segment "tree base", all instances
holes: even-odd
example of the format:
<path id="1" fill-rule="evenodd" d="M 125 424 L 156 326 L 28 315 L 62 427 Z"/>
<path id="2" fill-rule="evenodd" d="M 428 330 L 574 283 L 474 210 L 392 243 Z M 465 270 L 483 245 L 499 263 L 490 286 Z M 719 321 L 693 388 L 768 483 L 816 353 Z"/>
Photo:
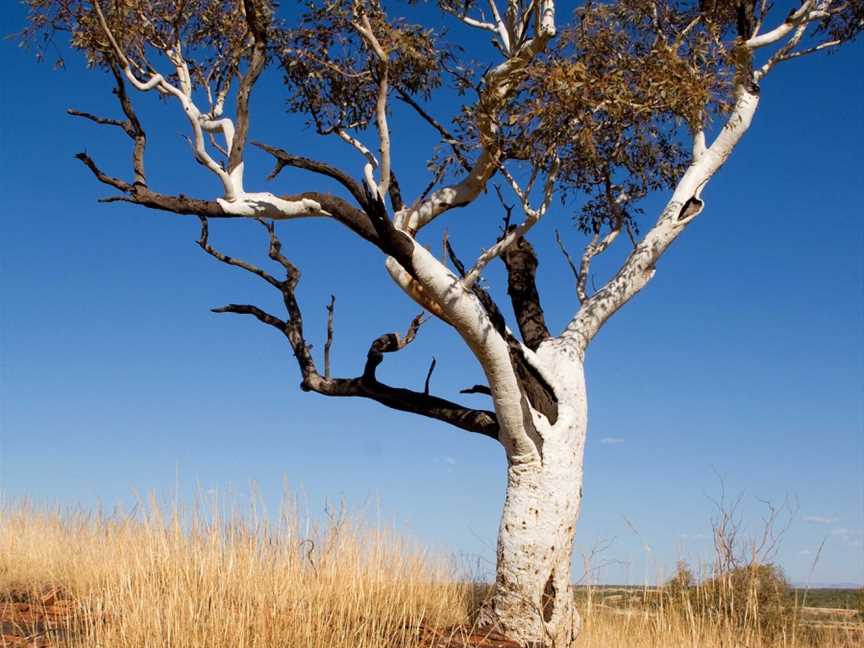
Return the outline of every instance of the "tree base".
<path id="1" fill-rule="evenodd" d="M 509 639 L 495 630 L 486 631 L 473 627 L 458 626 L 445 629 L 437 629 L 422 624 L 419 629 L 421 648 L 524 648 L 523 644 Z"/>

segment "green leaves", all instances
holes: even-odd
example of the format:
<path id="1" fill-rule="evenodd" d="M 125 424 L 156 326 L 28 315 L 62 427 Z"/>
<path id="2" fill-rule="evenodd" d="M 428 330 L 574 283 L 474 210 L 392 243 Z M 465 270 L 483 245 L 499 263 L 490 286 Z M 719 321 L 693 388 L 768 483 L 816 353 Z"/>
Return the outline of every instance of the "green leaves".
<path id="1" fill-rule="evenodd" d="M 271 21 L 272 8 L 268 0 L 98 0 L 109 26 L 125 55 L 136 70 L 148 71 L 154 69 L 167 72 L 172 69 L 172 63 L 159 59 L 180 47 L 194 84 L 200 87 L 214 85 L 216 93 L 235 76 L 240 65 L 250 54 L 253 41 L 246 15 L 247 4 L 256 19 L 253 23 L 266 30 L 274 28 Z M 91 67 L 107 66 L 113 55 L 109 41 L 96 16 L 92 0 L 26 0 L 29 9 L 27 26 L 22 35 L 23 40 L 44 49 L 57 33 L 69 33 L 71 47 L 82 52 Z"/>
<path id="2" fill-rule="evenodd" d="M 284 80 L 291 94 L 288 103 L 290 111 L 307 114 L 318 130 L 325 133 L 353 127 L 363 128 L 373 115 L 378 88 L 378 61 L 353 25 L 355 4 L 353 0 L 306 0 L 306 11 L 300 18 L 296 28 L 282 32 L 278 53 L 284 72 Z M 375 35 L 388 57 L 388 73 L 390 85 L 426 99 L 441 83 L 441 65 L 447 54 L 440 48 L 434 30 L 388 18 L 377 1 L 362 3 Z"/>

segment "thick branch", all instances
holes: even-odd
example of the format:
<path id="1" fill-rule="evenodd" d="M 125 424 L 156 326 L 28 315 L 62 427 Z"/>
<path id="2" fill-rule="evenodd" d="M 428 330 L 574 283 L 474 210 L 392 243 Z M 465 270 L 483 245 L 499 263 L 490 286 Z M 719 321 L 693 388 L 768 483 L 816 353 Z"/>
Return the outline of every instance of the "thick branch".
<path id="1" fill-rule="evenodd" d="M 334 195 L 312 192 L 291 196 L 276 197 L 271 194 L 247 194 L 244 199 L 243 210 L 238 209 L 236 204 L 230 204 L 220 200 L 213 201 L 191 198 L 184 195 L 168 195 L 153 191 L 142 185 L 133 185 L 104 173 L 87 154 L 82 152 L 76 155 L 93 173 L 99 181 L 120 190 L 125 194 L 102 199 L 101 202 L 126 202 L 176 214 L 201 216 L 209 218 L 246 218 L 255 217 L 282 220 L 307 217 L 331 217 L 352 230 L 363 238 L 380 247 L 378 236 L 367 215 L 362 211 L 351 206 L 342 199 Z M 226 205 L 235 208 L 226 210 Z"/>
<path id="2" fill-rule="evenodd" d="M 557 419 L 557 399 L 551 387 L 527 360 L 520 343 L 512 334 L 506 325 L 506 321 L 498 306 L 488 292 L 475 284 L 471 290 L 480 303 L 488 318 L 490 324 L 506 343 L 510 362 L 523 394 L 534 408 L 546 416 L 553 424 Z M 526 346 L 533 349 L 527 341 L 539 343 L 548 336 L 548 330 L 543 338 L 538 338 L 540 334 L 536 319 L 528 328 L 530 332 L 527 337 L 517 310 L 517 318 L 520 322 L 520 329 Z M 459 260 L 448 239 L 445 239 L 445 248 L 450 260 L 464 278 L 465 272 L 464 264 Z M 539 313 L 543 330 L 546 330 L 541 308 Z M 539 309 L 539 295 L 537 305 Z"/>
<path id="3" fill-rule="evenodd" d="M 396 410 L 417 414 L 445 422 L 464 430 L 480 434 L 498 440 L 499 428 L 495 412 L 471 409 L 445 399 L 406 389 L 391 386 L 375 381 L 368 381 L 361 378 L 327 380 L 317 375 L 304 382 L 303 389 L 327 396 L 368 398 Z"/>
<path id="4" fill-rule="evenodd" d="M 643 288 L 654 275 L 656 263 L 672 243 L 705 207 L 700 195 L 707 183 L 724 163 L 749 127 L 758 105 L 759 95 L 745 85 L 737 87 L 737 102 L 727 122 L 711 146 L 706 149 L 698 159 L 693 161 L 678 183 L 672 197 L 661 214 L 657 222 L 639 243 L 612 279 L 585 302 L 569 324 L 562 337 L 575 343 L 579 352 L 583 353 L 594 336 L 608 319 Z"/>
<path id="5" fill-rule="evenodd" d="M 366 197 L 364 201 L 366 208 L 366 212 L 377 234 L 380 248 L 395 259 L 409 274 L 413 275 L 412 254 L 414 243 L 413 239 L 406 233 L 396 228 L 389 218 L 382 196 L 373 188 L 367 188 Z"/>
<path id="6" fill-rule="evenodd" d="M 814 0 L 805 0 L 799 8 L 788 15 L 782 24 L 771 30 L 763 34 L 755 35 L 745 41 L 744 46 L 752 50 L 760 48 L 775 43 L 779 41 L 803 23 L 804 24 L 816 19 L 824 17 L 825 13 L 810 11 L 814 4 Z"/>
<path id="7" fill-rule="evenodd" d="M 351 207 L 341 199 L 335 196 L 310 192 L 293 196 L 278 197 L 271 194 L 247 194 L 242 204 L 230 203 L 221 200 L 211 201 L 193 198 L 182 195 L 168 195 L 153 191 L 141 185 L 135 186 L 103 173 L 89 156 L 83 152 L 74 156 L 85 164 L 100 181 L 124 192 L 124 195 L 111 196 L 99 202 L 126 202 L 176 214 L 202 216 L 210 218 L 269 218 L 280 220 L 309 217 L 333 217 L 377 245 L 375 233 L 366 222 L 363 212 Z"/>
<path id="8" fill-rule="evenodd" d="M 520 238 L 505 250 L 501 258 L 506 267 L 508 275 L 508 292 L 523 341 L 528 348 L 536 350 L 542 341 L 549 337 L 549 334 L 536 285 L 537 256 L 533 248 L 525 238 Z"/>
<path id="9" fill-rule="evenodd" d="M 230 153 L 228 163 L 228 169 L 230 174 L 243 163 L 243 155 L 248 134 L 249 122 L 249 101 L 252 89 L 264 68 L 266 63 L 267 34 L 269 25 L 269 9 L 261 0 L 243 0 L 245 18 L 254 42 L 248 68 L 239 83 L 236 104 L 236 123 L 232 141 L 230 145 Z"/>

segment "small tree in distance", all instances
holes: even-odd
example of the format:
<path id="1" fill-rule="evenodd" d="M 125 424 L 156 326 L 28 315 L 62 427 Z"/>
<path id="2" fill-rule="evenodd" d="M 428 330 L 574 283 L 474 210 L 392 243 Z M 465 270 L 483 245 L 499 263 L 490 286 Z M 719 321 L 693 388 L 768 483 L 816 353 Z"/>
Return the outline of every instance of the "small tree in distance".
<path id="1" fill-rule="evenodd" d="M 103 202 L 124 202 L 201 219 L 200 248 L 218 260 L 256 275 L 280 294 L 286 312 L 276 315 L 250 304 L 228 304 L 214 312 L 249 315 L 283 333 L 297 361 L 304 390 L 328 396 L 368 398 L 395 409 L 430 417 L 499 442 L 507 456 L 507 492 L 498 537 L 495 591 L 481 613 L 481 622 L 524 644 L 566 646 L 579 630 L 570 584 L 572 545 L 581 502 L 587 407 L 583 363 L 589 345 L 604 323 L 652 279 L 662 254 L 705 209 L 703 191 L 749 129 L 760 102 L 760 88 L 778 64 L 841 45 L 861 32 L 863 0 L 809 0 L 775 9 L 769 0 L 613 0 L 579 5 L 572 20 L 559 26 L 554 0 L 437 0 L 442 24 L 413 25 L 379 0 L 304 0 L 282 11 L 268 0 L 24 0 L 31 10 L 24 36 L 35 43 L 65 32 L 91 66 L 111 73 L 121 119 L 72 110 L 73 115 L 125 131 L 132 143 L 129 178 L 113 176 L 83 151 L 76 156 L 100 182 L 117 191 Z M 383 384 L 375 374 L 385 355 L 412 343 L 425 318 L 415 317 L 405 332 L 382 335 L 370 344 L 361 376 L 337 377 L 330 370 L 331 325 L 320 366 L 307 341 L 296 291 L 301 272 L 283 252 L 275 223 L 310 217 L 334 219 L 381 252 L 385 273 L 425 313 L 449 325 L 474 354 L 488 381 L 465 390 L 490 396 L 490 409 L 474 409 L 429 393 Z M 301 115 L 320 136 L 341 138 L 358 159 L 344 167 L 277 147 L 278 142 L 254 143 L 275 160 L 274 177 L 288 166 L 337 182 L 339 193 L 316 191 L 313 184 L 282 195 L 254 190 L 243 169 L 250 137 L 250 96 L 267 65 L 281 67 L 290 111 Z M 552 209 L 555 196 L 579 195 L 586 200 L 576 222 L 589 239 L 580 260 L 571 260 L 578 302 L 564 331 L 549 331 L 535 283 L 538 258 L 526 235 Z M 180 110 L 187 120 L 193 159 L 214 177 L 213 196 L 166 195 L 150 184 L 145 166 L 147 130 L 135 111 L 135 95 L 150 92 L 166 98 L 165 110 Z M 445 239 L 446 259 L 436 258 L 423 229 L 439 218 L 465 216 L 494 177 L 509 188 L 520 214 L 507 213 L 504 227 L 468 264 Z M 400 149 L 413 147 L 409 137 L 391 131 L 389 116 L 394 100 L 411 108 L 420 122 L 440 135 L 442 146 L 429 153 L 430 183 L 418 196 L 403 196 L 398 180 Z M 279 275 L 217 250 L 208 239 L 211 219 L 254 218 L 264 227 Z M 446 17 L 491 35 L 492 45 L 470 53 L 447 43 L 441 28 Z M 503 261 L 515 324 L 513 329 L 481 281 L 488 264 Z M 632 247 L 621 267 L 595 292 L 587 285 L 592 261 L 615 244 Z M 661 212 L 639 224 L 640 201 L 653 191 L 672 191 Z M 464 103 L 450 111 L 435 97 L 445 88 L 456 88 Z"/>
<path id="2" fill-rule="evenodd" d="M 696 585 L 696 580 L 692 571 L 686 561 L 680 559 L 676 565 L 676 570 L 673 576 L 667 580 L 664 586 L 666 593 L 673 597 L 685 595 L 689 589 Z"/>

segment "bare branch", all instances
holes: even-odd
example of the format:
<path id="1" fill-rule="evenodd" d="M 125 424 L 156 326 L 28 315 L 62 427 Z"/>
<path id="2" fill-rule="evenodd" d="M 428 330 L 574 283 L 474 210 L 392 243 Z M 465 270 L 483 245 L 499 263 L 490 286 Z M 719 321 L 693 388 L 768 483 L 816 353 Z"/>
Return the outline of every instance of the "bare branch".
<path id="1" fill-rule="evenodd" d="M 279 330 L 286 336 L 296 358 L 303 378 L 300 388 L 327 396 L 368 398 L 393 409 L 419 414 L 443 421 L 465 430 L 482 434 L 497 440 L 498 425 L 495 413 L 483 410 L 474 410 L 428 394 L 390 386 L 379 382 L 375 376 L 375 369 L 383 358 L 382 354 L 397 351 L 412 342 L 424 320 L 422 313 L 415 317 L 404 335 L 390 334 L 381 336 L 373 342 L 369 350 L 366 367 L 362 376 L 355 378 L 330 378 L 319 374 L 304 336 L 302 314 L 294 292 L 300 276 L 295 266 L 281 254 L 281 245 L 273 224 L 261 221 L 270 236 L 268 256 L 280 263 L 286 270 L 286 280 L 274 283 L 282 295 L 288 318 L 283 320 L 255 306 L 243 304 L 230 304 L 212 311 L 218 313 L 247 314 Z M 218 253 L 212 255 L 219 260 L 247 270 L 266 280 L 271 285 L 275 285 L 264 273 L 255 272 L 252 265 Z M 330 363 L 325 354 L 325 364 Z M 203 238 L 206 246 L 206 231 Z M 331 296 L 331 307 L 335 303 Z"/>
<path id="2" fill-rule="evenodd" d="M 338 128 L 334 131 L 338 137 L 357 150 L 367 161 L 367 168 L 372 169 L 379 169 L 379 161 L 375 156 L 362 142 L 351 135 L 344 128 Z M 365 168 L 363 173 L 366 173 Z"/>
<path id="3" fill-rule="evenodd" d="M 306 390 L 333 397 L 357 397 L 371 399 L 391 409 L 417 414 L 441 421 L 467 431 L 477 433 L 498 440 L 499 426 L 496 414 L 492 411 L 471 409 L 448 400 L 419 392 L 387 385 L 375 380 L 360 378 L 327 380 L 318 375 L 313 375 L 301 385 Z"/>
<path id="4" fill-rule="evenodd" d="M 134 179 L 133 185 L 147 186 L 146 177 L 144 166 L 144 153 L 146 145 L 146 135 L 126 91 L 126 85 L 122 75 L 116 64 L 112 60 L 110 67 L 116 85 L 113 91 L 127 119 L 124 129 L 128 135 L 134 142 L 132 158 L 133 163 Z"/>
<path id="5" fill-rule="evenodd" d="M 843 43 L 838 39 L 836 40 L 826 41 L 803 50 L 793 51 L 786 54 L 779 61 L 786 61 L 830 48 L 835 47 Z"/>
<path id="6" fill-rule="evenodd" d="M 736 88 L 737 99 L 736 104 L 720 133 L 700 157 L 693 161 L 678 183 L 672 196 L 655 224 L 631 253 L 616 274 L 598 291 L 585 301 L 562 335 L 564 341 L 572 341 L 580 353 L 584 353 L 590 341 L 608 319 L 646 285 L 656 272 L 656 264 L 665 251 L 684 230 L 705 208 L 700 194 L 710 179 L 719 170 L 748 129 L 759 103 L 758 95 L 746 81 Z"/>
<path id="7" fill-rule="evenodd" d="M 286 273 L 286 279 L 285 286 L 281 286 L 280 289 L 286 287 L 293 290 L 299 282 L 300 278 L 300 271 L 289 259 L 282 254 L 281 250 L 282 246 L 281 241 L 277 235 L 275 222 L 258 219 L 258 222 L 261 223 L 268 235 L 269 242 L 268 253 L 269 258 L 280 264 Z"/>
<path id="8" fill-rule="evenodd" d="M 201 226 L 199 239 L 196 242 L 204 251 L 218 260 L 226 264 L 241 268 L 261 278 L 274 287 L 278 289 L 282 288 L 283 282 L 278 280 L 268 273 L 254 265 L 237 258 L 232 257 L 221 252 L 212 247 L 209 242 L 209 230 L 208 219 L 203 216 L 200 217 Z"/>
<path id="9" fill-rule="evenodd" d="M 488 323 L 498 334 L 506 344 L 510 365 L 515 374 L 521 390 L 532 407 L 546 416 L 553 423 L 558 417 L 557 398 L 549 385 L 526 358 L 522 344 L 511 333 L 499 308 L 488 292 L 475 284 L 471 290 L 479 302 L 488 319 Z M 445 236 L 444 241 L 445 251 L 461 276 L 465 275 L 465 269 L 449 242 L 449 238 Z M 527 337 L 533 340 L 530 332 Z"/>
<path id="10" fill-rule="evenodd" d="M 432 375 L 436 367 L 437 362 L 435 357 L 433 357 L 430 364 L 426 377 L 424 384 L 424 394 L 428 395 L 430 391 L 430 384 Z"/>
<path id="11" fill-rule="evenodd" d="M 466 11 L 459 12 L 447 6 L 443 6 L 444 10 L 468 26 L 495 33 L 498 31 L 496 25 L 485 21 L 468 16 Z"/>
<path id="12" fill-rule="evenodd" d="M 89 113 L 67 108 L 67 114 L 87 119 L 101 125 L 110 125 L 119 127 L 125 131 L 127 126 L 127 122 L 119 120 L 101 117 Z"/>
<path id="13" fill-rule="evenodd" d="M 87 166 L 99 181 L 120 190 L 124 192 L 128 192 L 132 191 L 132 185 L 124 181 L 104 173 L 89 156 L 86 152 L 80 152 L 74 156 Z"/>
<path id="14" fill-rule="evenodd" d="M 391 168 L 390 177 L 390 181 L 388 191 L 388 195 L 390 199 L 393 210 L 398 211 L 404 208 L 404 205 L 400 187 L 395 174 Z"/>
<path id="15" fill-rule="evenodd" d="M 558 246 L 565 258 L 573 274 L 578 286 L 579 272 L 571 256 L 565 246 L 558 230 L 556 228 L 555 232 L 555 236 Z"/>
<path id="16" fill-rule="evenodd" d="M 594 257 L 604 252 L 618 237 L 627 218 L 622 203 L 626 201 L 626 195 L 623 191 L 615 198 L 612 194 L 612 184 L 608 170 L 605 175 L 605 188 L 606 198 L 613 217 L 610 231 L 601 238 L 599 230 L 594 236 L 591 242 L 586 246 L 577 275 L 577 292 L 580 302 L 584 303 L 588 298 L 586 287 L 590 271 L 590 265 Z"/>
<path id="17" fill-rule="evenodd" d="M 365 205 L 366 194 L 361 185 L 347 173 L 336 167 L 323 162 L 304 157 L 291 154 L 284 150 L 254 140 L 252 144 L 272 155 L 276 160 L 276 166 L 267 179 L 274 179 L 286 167 L 292 167 L 306 170 L 334 179 L 347 189 L 359 204 Z"/>
<path id="18" fill-rule="evenodd" d="M 400 100 L 412 107 L 420 116 L 436 130 L 440 133 L 444 141 L 451 147 L 454 155 L 464 170 L 470 172 L 471 168 L 462 151 L 462 143 L 451 134 L 449 130 L 429 113 L 409 94 L 397 86 L 396 90 Z"/>
<path id="19" fill-rule="evenodd" d="M 415 339 L 421 325 L 426 321 L 422 312 L 414 318 L 413 318 L 405 334 L 391 333 L 380 336 L 371 345 L 367 355 L 367 361 L 364 370 L 363 377 L 369 379 L 374 379 L 377 366 L 383 361 L 383 354 L 395 352 L 404 348 L 411 343 Z"/>
<path id="20" fill-rule="evenodd" d="M 284 333 L 287 326 L 285 322 L 255 306 L 240 304 L 229 304 L 222 307 L 211 309 L 211 312 L 219 314 L 225 313 L 244 314 L 252 315 L 261 322 L 278 329 Z"/>
<path id="21" fill-rule="evenodd" d="M 474 386 L 460 390 L 460 393 L 465 394 L 482 394 L 491 396 L 492 394 L 491 390 L 488 386 L 484 385 L 476 384 Z"/>
<path id="22" fill-rule="evenodd" d="M 463 277 L 463 285 L 469 288 L 477 281 L 483 269 L 489 262 L 503 253 L 516 241 L 522 238 L 545 214 L 551 202 L 555 186 L 555 180 L 560 162 L 556 159 L 547 177 L 542 205 L 537 209 L 533 209 L 528 202 L 528 191 L 523 193 L 510 175 L 502 167 L 502 172 L 512 182 L 515 192 L 520 196 L 526 216 L 525 220 L 517 226 L 512 227 L 500 238 L 498 242 L 482 254 L 475 263 L 474 267 Z"/>
<path id="23" fill-rule="evenodd" d="M 327 335 L 324 347 L 324 375 L 326 379 L 331 379 L 331 358 L 330 353 L 333 341 L 334 325 L 335 296 L 331 295 L 331 299 L 329 304 L 326 308 L 327 312 Z"/>
<path id="24" fill-rule="evenodd" d="M 487 0 L 494 20 L 494 25 L 501 40 L 501 45 L 504 52 L 509 54 L 512 50 L 513 44 L 517 36 L 512 28 L 509 29 L 502 18 L 497 6 L 496 0 Z M 530 8 L 525 13 L 530 14 Z"/>
<path id="25" fill-rule="evenodd" d="M 820 51 L 840 44 L 841 40 L 833 40 L 824 42 L 803 50 L 794 51 L 804 36 L 811 22 L 820 18 L 826 17 L 830 14 L 823 10 L 808 12 L 796 21 L 789 23 L 790 29 L 794 27 L 794 32 L 780 48 L 772 54 L 766 63 L 754 74 L 754 78 L 757 82 L 767 74 L 778 63 Z M 826 3 L 822 3 L 822 10 L 830 5 L 830 0 Z M 780 38 L 786 35 L 785 32 Z"/>
<path id="26" fill-rule="evenodd" d="M 463 263 L 456 254 L 450 242 L 448 232 L 445 231 L 443 241 L 445 251 L 451 262 L 456 269 L 460 277 L 465 277 L 465 267 Z"/>

